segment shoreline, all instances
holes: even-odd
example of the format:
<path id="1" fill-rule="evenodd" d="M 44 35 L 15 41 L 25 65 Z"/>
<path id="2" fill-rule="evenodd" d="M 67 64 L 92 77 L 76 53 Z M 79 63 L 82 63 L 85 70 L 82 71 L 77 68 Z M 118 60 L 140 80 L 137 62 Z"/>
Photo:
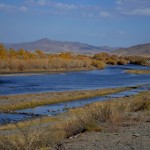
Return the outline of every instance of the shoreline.
<path id="1" fill-rule="evenodd" d="M 142 150 L 148 150 L 149 140 L 150 119 L 149 115 L 150 109 L 149 97 L 150 93 L 148 90 L 133 96 L 123 98 L 115 99 L 105 102 L 98 102 L 79 108 L 75 108 L 61 115 L 53 117 L 46 117 L 38 119 L 29 120 L 25 122 L 20 122 L 16 124 L 9 124 L 0 126 L 0 134 L 5 138 L 12 140 L 16 138 L 23 141 L 25 137 L 22 138 L 22 132 L 24 129 L 28 129 L 26 135 L 35 135 L 38 137 L 38 141 L 34 140 L 35 143 L 39 143 L 40 139 L 43 142 L 46 138 L 46 148 L 52 148 L 59 150 L 63 147 L 67 150 L 75 150 L 76 148 L 80 150 L 88 148 L 89 150 L 93 148 L 97 150 L 101 148 L 96 146 L 99 145 L 103 148 L 109 150 L 113 149 L 117 150 L 118 146 L 122 149 L 125 147 L 129 148 L 128 150 L 136 149 L 142 145 L 142 147 L 148 147 Z M 43 144 L 38 146 L 42 149 Z M 1 141 L 3 140 L 5 143 L 5 140 L 0 139 Z M 143 100 L 143 96 L 145 97 Z M 3 144 L 6 145 L 6 143 Z"/>
<path id="2" fill-rule="evenodd" d="M 150 70 L 140 70 L 132 69 L 130 70 L 125 70 L 126 73 L 135 74 L 150 74 Z"/>
<path id="3" fill-rule="evenodd" d="M 102 96 L 104 95 L 111 94 L 119 92 L 124 91 L 135 88 L 135 87 L 131 86 L 133 87 L 128 87 L 110 88 L 102 89 L 88 90 L 78 91 L 80 90 L 74 91 L 56 92 L 39 93 L 29 94 L 12 95 L 4 96 L 0 96 L 0 112 L 8 112 L 22 109 L 29 108 L 51 104 L 61 103 L 62 102 L 66 102 L 83 99 L 86 98 L 90 98 L 98 96 Z"/>
<path id="4" fill-rule="evenodd" d="M 22 75 L 20 76 L 36 75 L 51 74 L 63 73 L 70 72 L 83 71 L 98 70 L 102 70 L 106 68 L 108 66 L 111 66 L 107 64 L 105 67 L 105 68 L 101 68 L 91 67 L 87 68 L 89 67 L 82 68 L 64 69 L 62 68 L 58 69 L 42 70 L 33 70 L 17 71 L 0 71 L 0 76 L 18 76 Z M 125 70 L 126 73 L 142 74 L 147 73 L 145 74 L 149 74 L 150 73 L 149 70 L 140 70 L 133 69 L 129 70 Z M 110 65 L 113 66 L 118 66 L 116 65 Z M 146 65 L 140 65 L 143 66 L 148 66 Z"/>
<path id="5" fill-rule="evenodd" d="M 0 70 L 0 76 L 14 76 L 19 75 L 17 76 L 22 75 L 22 76 L 31 75 L 36 75 L 51 74 L 62 73 L 69 72 L 84 71 L 94 70 L 98 70 L 98 68 L 93 68 L 95 67 L 91 68 L 83 68 L 69 69 L 58 69 L 44 70 L 40 70 L 42 71 L 37 70 L 33 71 L 34 70 L 30 71 L 23 71 L 21 72 L 17 71 L 7 72 L 3 71 L 2 73 Z"/>

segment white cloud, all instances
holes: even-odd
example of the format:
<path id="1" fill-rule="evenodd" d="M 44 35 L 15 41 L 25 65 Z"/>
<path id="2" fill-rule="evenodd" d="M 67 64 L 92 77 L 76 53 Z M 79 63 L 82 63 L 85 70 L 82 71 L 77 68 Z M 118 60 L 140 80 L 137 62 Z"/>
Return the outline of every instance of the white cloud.
<path id="1" fill-rule="evenodd" d="M 21 6 L 9 5 L 1 3 L 0 4 L 0 11 L 7 12 L 7 13 L 20 12 L 27 12 L 28 8 L 24 6 Z"/>
<path id="2" fill-rule="evenodd" d="M 111 17 L 112 15 L 112 14 L 102 9 L 101 6 L 97 5 L 76 5 L 72 3 L 57 2 L 53 0 L 28 0 L 26 1 L 29 7 L 34 10 L 35 6 L 40 7 L 40 11 L 44 14 L 43 12 L 51 14 L 57 14 L 55 13 L 56 11 L 58 15 L 66 15 L 78 17 L 91 18 L 98 18 L 102 17 L 104 18 Z M 50 11 L 45 11 L 44 9 L 48 9 Z"/>
<path id="3" fill-rule="evenodd" d="M 114 16 L 108 11 L 102 8 L 101 6 L 97 5 L 79 5 L 71 3 L 57 2 L 54 0 L 26 0 L 21 4 L 15 5 L 11 5 L 0 3 L 0 11 L 12 13 L 12 12 L 16 12 L 27 13 L 37 15 L 41 14 L 60 15 L 67 15 L 70 17 L 76 17 L 81 18 L 79 17 L 90 18 L 105 18 Z"/>
<path id="4" fill-rule="evenodd" d="M 122 12 L 122 14 L 129 15 L 143 16 L 150 16 L 150 8 L 146 8 L 142 9 L 135 9 L 130 11 L 126 11 Z"/>
<path id="5" fill-rule="evenodd" d="M 78 7 L 73 4 L 69 4 L 60 2 L 57 2 L 49 0 L 27 0 L 27 4 L 30 4 L 32 7 L 32 5 L 37 6 L 35 5 L 40 6 L 45 6 L 58 9 L 70 10 L 75 9 Z"/>
<path id="6" fill-rule="evenodd" d="M 122 0 L 118 0 L 115 2 L 119 5 L 122 5 L 123 3 L 123 1 Z"/>
<path id="7" fill-rule="evenodd" d="M 117 9 L 120 14 L 134 16 L 150 16 L 150 0 L 116 0 L 117 8 Z"/>
<path id="8" fill-rule="evenodd" d="M 46 0 L 38 0 L 37 3 L 39 6 L 45 6 L 46 4 Z M 33 3 L 33 0 L 32 1 Z"/>
<path id="9" fill-rule="evenodd" d="M 81 16 L 84 18 L 92 18 L 96 16 L 92 13 L 88 12 L 81 12 Z"/>
<path id="10" fill-rule="evenodd" d="M 56 8 L 68 10 L 76 9 L 77 7 L 76 6 L 72 4 L 60 3 L 55 3 L 55 5 L 54 5 Z"/>
<path id="11" fill-rule="evenodd" d="M 111 17 L 111 14 L 110 13 L 105 11 L 101 11 L 100 13 L 99 11 L 99 15 L 102 17 Z"/>
<path id="12" fill-rule="evenodd" d="M 26 2 L 24 2 L 30 6 L 46 6 L 48 4 L 48 0 L 26 0 Z"/>
<path id="13" fill-rule="evenodd" d="M 27 3 L 33 3 L 35 1 L 33 0 L 26 0 Z"/>
<path id="14" fill-rule="evenodd" d="M 6 4 L 0 3 L 0 11 L 11 12 L 15 10 L 16 10 L 17 7 L 12 5 L 8 5 Z"/>
<path id="15" fill-rule="evenodd" d="M 28 8 L 24 6 L 22 6 L 18 9 L 22 12 L 27 12 Z"/>

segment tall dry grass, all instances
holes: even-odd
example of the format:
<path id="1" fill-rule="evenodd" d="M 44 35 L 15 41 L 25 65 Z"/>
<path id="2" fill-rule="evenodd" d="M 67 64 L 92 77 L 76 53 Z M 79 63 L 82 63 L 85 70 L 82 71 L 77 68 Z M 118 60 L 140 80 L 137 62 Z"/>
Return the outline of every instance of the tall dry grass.
<path id="1" fill-rule="evenodd" d="M 150 91 L 147 91 L 134 96 L 116 99 L 110 101 L 104 102 L 98 102 L 91 104 L 87 105 L 83 107 L 72 109 L 67 113 L 63 116 L 60 117 L 61 119 L 53 125 L 45 127 L 41 125 L 41 126 L 36 128 L 36 127 L 31 126 L 24 128 L 19 128 L 19 132 L 22 132 L 19 134 L 15 134 L 15 137 L 3 137 L 0 139 L 0 143 L 1 149 L 16 149 L 18 150 L 37 149 L 54 147 L 57 143 L 61 144 L 61 140 L 67 137 L 69 137 L 80 133 L 86 131 L 99 131 L 99 132 L 103 131 L 116 132 L 120 127 L 125 119 L 125 114 L 129 112 L 133 112 L 150 110 Z"/>
<path id="2" fill-rule="evenodd" d="M 146 65 L 148 58 L 144 57 L 129 56 L 127 57 L 112 55 L 104 52 L 93 55 L 95 56 L 90 56 L 78 54 L 67 52 L 63 52 L 59 54 L 51 54 L 45 53 L 41 50 L 36 50 L 35 52 L 27 51 L 23 49 L 21 49 L 17 51 L 11 48 L 10 49 L 6 49 L 1 43 L 0 46 L 0 73 L 22 72 L 43 71 L 50 71 L 54 69 L 58 70 L 79 69 L 79 68 L 86 69 L 96 68 L 101 69 L 105 68 L 106 64 L 117 65 L 117 64 L 122 65 L 130 63 Z"/>
<path id="3" fill-rule="evenodd" d="M 86 68 L 91 67 L 91 62 L 89 58 L 89 60 L 71 59 L 67 59 L 67 60 L 63 58 L 50 58 L 52 59 L 44 58 L 41 58 L 37 59 L 26 60 L 18 59 L 14 59 L 0 60 L 0 72 L 18 72 L 35 71 L 51 71 L 53 69 L 69 69 L 82 68 Z"/>

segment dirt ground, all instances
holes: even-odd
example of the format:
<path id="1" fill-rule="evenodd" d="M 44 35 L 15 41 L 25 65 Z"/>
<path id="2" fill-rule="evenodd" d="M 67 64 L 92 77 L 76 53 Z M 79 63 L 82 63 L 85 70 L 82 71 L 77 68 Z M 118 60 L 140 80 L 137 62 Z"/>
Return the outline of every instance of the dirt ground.
<path id="1" fill-rule="evenodd" d="M 79 134 L 64 140 L 59 144 L 57 145 L 56 149 L 61 150 L 149 150 L 150 148 L 150 116 L 148 115 L 141 120 L 137 122 L 138 121 L 133 121 L 124 123 L 124 125 L 117 131 L 101 132 L 87 132 Z M 137 114 L 135 112 L 136 117 L 138 118 Z"/>

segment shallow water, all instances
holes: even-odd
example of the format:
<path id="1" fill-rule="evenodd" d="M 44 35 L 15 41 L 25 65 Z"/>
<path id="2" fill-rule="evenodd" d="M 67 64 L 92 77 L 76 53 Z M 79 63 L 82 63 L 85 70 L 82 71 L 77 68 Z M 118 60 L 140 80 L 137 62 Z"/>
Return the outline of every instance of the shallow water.
<path id="1" fill-rule="evenodd" d="M 4 124 L 16 122 L 28 119 L 33 118 L 33 115 L 27 114 L 12 114 L 4 113 L 0 113 L 0 124 Z"/>
<path id="2" fill-rule="evenodd" d="M 23 120 L 35 117 L 35 115 L 46 115 L 51 116 L 59 114 L 66 111 L 71 108 L 79 107 L 94 102 L 107 100 L 111 98 L 116 98 L 120 97 L 133 95 L 145 90 L 150 90 L 150 75 L 138 75 L 125 73 L 125 69 L 150 69 L 150 67 L 141 66 L 135 65 L 126 65 L 122 66 L 108 66 L 106 69 L 102 70 L 83 71 L 77 72 L 72 72 L 53 74 L 41 75 L 35 76 L 37 75 L 25 76 L 6 76 L 0 77 L 0 94 L 3 95 L 13 94 L 30 93 L 40 92 L 53 91 L 60 91 L 86 89 L 95 89 L 126 86 L 131 86 L 143 84 L 147 84 L 141 87 L 131 90 L 108 95 L 104 96 L 97 97 L 85 99 L 68 102 L 49 105 L 26 109 L 16 111 L 15 114 L 0 113 L 0 124 L 14 122 Z"/>
<path id="3" fill-rule="evenodd" d="M 94 89 L 107 88 L 116 87 L 129 86 L 141 84 L 145 84 L 150 83 L 150 75 L 146 74 L 130 74 L 123 72 L 127 69 L 146 69 L 150 70 L 150 67 L 143 66 L 137 65 L 127 65 L 121 66 L 117 65 L 119 66 L 109 66 L 106 68 L 102 70 L 79 71 L 75 72 L 60 73 L 54 74 L 33 75 L 21 76 L 16 75 L 10 76 L 12 75 L 6 76 L 0 76 L 0 95 L 18 94 L 29 93 L 49 92 L 54 91 L 59 91 L 78 90 Z"/>
<path id="4" fill-rule="evenodd" d="M 146 90 L 150 90 L 150 85 L 143 85 L 145 86 L 141 87 L 130 90 L 125 91 L 112 94 L 109 94 L 104 96 L 100 96 L 92 98 L 88 98 L 74 101 L 66 102 L 55 104 L 48 105 L 36 107 L 34 108 L 25 109 L 16 111 L 18 113 L 32 114 L 39 115 L 47 115 L 51 116 L 59 114 L 63 112 L 66 112 L 68 109 L 73 108 L 84 106 L 84 105 L 89 104 L 95 102 L 107 100 L 112 98 L 116 98 L 128 96 L 134 95 L 142 91 Z"/>
<path id="5" fill-rule="evenodd" d="M 13 114 L 1 113 L 0 114 L 0 124 L 11 123 L 19 121 L 21 121 L 35 117 L 44 116 L 52 116 L 60 114 L 67 111 L 67 110 L 72 108 L 81 107 L 91 103 L 96 102 L 107 100 L 109 100 L 112 98 L 116 98 L 129 96 L 134 95 L 142 91 L 149 90 L 150 90 L 150 84 L 148 85 L 144 85 L 141 87 L 130 90 L 125 91 L 112 94 L 110 94 L 103 96 L 99 96 L 97 97 L 84 99 L 61 103 L 54 104 L 42 106 L 37 107 L 33 108 L 24 109 L 15 111 Z"/>

